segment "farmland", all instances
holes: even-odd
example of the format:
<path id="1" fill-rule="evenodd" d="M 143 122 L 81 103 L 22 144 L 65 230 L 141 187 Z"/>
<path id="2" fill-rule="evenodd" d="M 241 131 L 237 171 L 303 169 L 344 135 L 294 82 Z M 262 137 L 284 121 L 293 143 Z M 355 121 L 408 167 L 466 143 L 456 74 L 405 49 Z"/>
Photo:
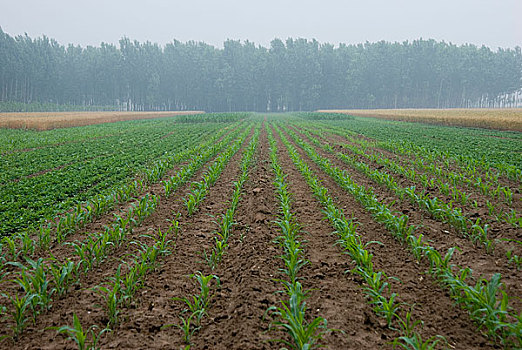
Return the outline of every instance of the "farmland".
<path id="1" fill-rule="evenodd" d="M 518 108 L 498 109 L 489 109 L 485 108 L 475 109 L 469 109 L 456 108 L 452 109 L 394 109 L 340 110 L 324 110 L 320 112 L 333 113 L 342 113 L 357 116 L 380 118 L 392 120 L 418 122 L 428 123 L 440 125 L 455 126 L 476 127 L 503 130 L 522 131 L 522 109 Z"/>
<path id="2" fill-rule="evenodd" d="M 522 195 L 522 136 L 519 132 L 459 128 L 322 113 L 257 114 L 251 113 L 222 113 L 127 121 L 45 131 L 0 129 L 1 144 L 0 203 L 0 276 L 2 280 L 0 346 L 17 349 L 132 348 L 257 349 L 302 348 L 357 349 L 393 348 L 478 349 L 515 348 L 522 346 Z"/>
<path id="3" fill-rule="evenodd" d="M 180 115 L 190 115 L 203 113 L 198 111 L 185 111 L 183 112 L 34 112 L 26 113 L 22 112 L 10 113 L 0 113 L 0 128 L 23 129 L 48 130 L 59 128 L 64 128 L 97 124 L 129 120 L 146 119 L 150 119 Z"/>

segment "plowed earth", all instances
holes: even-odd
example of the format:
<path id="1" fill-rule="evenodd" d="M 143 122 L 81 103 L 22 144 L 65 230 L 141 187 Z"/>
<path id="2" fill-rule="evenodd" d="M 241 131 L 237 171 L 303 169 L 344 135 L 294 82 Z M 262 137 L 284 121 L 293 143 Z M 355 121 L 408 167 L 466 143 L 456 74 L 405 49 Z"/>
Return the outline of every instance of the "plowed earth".
<path id="1" fill-rule="evenodd" d="M 275 240 L 279 229 L 275 223 L 280 208 L 273 183 L 274 175 L 269 155 L 269 146 L 265 122 L 261 129 L 254 161 L 242 191 L 228 248 L 221 262 L 212 271 L 202 255 L 213 248 L 217 217 L 227 210 L 240 170 L 241 159 L 251 138 L 252 132 L 237 153 L 231 159 L 195 214 L 189 217 L 183 199 L 190 190 L 190 182 L 166 199 L 161 184 L 152 185 L 146 192 L 160 196 L 158 207 L 129 237 L 129 242 L 151 243 L 144 235 L 169 228 L 170 221 L 177 218 L 181 229 L 171 245 L 171 253 L 160 258 L 158 267 L 147 275 L 144 285 L 130 305 L 122 307 L 119 322 L 112 331 L 103 335 L 98 345 L 104 349 L 178 349 L 186 347 L 178 327 L 185 305 L 175 298 L 189 297 L 200 291 L 197 282 L 189 276 L 199 271 L 206 275 L 213 274 L 219 277 L 220 285 L 211 282 L 212 301 L 199 329 L 191 338 L 191 349 L 278 349 L 284 345 L 273 341 L 277 339 L 291 340 L 287 334 L 270 326 L 274 319 L 268 309 L 284 299 L 281 289 L 282 250 Z M 376 315 L 363 293 L 364 281 L 350 271 L 356 266 L 336 242 L 334 230 L 324 218 L 322 208 L 289 156 L 288 151 L 276 132 L 277 154 L 292 196 L 292 210 L 301 226 L 304 256 L 309 262 L 300 272 L 301 282 L 309 291 L 307 321 L 319 316 L 325 318 L 331 331 L 319 342 L 329 349 L 368 349 L 391 348 L 391 342 L 400 335 L 396 330 L 388 328 L 384 319 Z M 391 291 L 397 293 L 399 301 L 412 306 L 414 318 L 424 322 L 418 330 L 424 339 L 437 335 L 444 336 L 450 349 L 490 349 L 501 348 L 482 335 L 467 313 L 454 303 L 447 292 L 427 273 L 428 265 L 415 259 L 404 245 L 398 242 L 348 193 L 318 167 L 295 142 L 291 141 L 347 217 L 355 217 L 359 224 L 358 231 L 364 242 L 379 241 L 366 247 L 372 253 L 375 268 L 396 279 L 390 279 Z M 132 261 L 137 246 L 129 243 L 113 250 L 104 263 L 90 272 L 62 298 L 54 301 L 50 310 L 38 316 L 35 323 L 30 322 L 18 341 L 2 340 L 0 347 L 16 349 L 75 349 L 75 343 L 52 328 L 72 324 L 73 314 L 78 316 L 86 329 L 90 324 L 103 328 L 108 321 L 101 296 L 94 287 L 105 284 L 123 262 Z M 434 247 L 442 251 L 456 245 L 462 250 L 455 256 L 455 264 L 472 267 L 475 274 L 488 277 L 497 272 L 502 274 L 505 290 L 511 296 L 522 296 L 522 275 L 498 255 L 486 253 L 446 224 L 433 220 L 410 203 L 400 201 L 394 194 L 348 166 L 333 155 L 315 147 L 318 154 L 329 159 L 334 165 L 347 170 L 356 182 L 373 188 L 381 201 L 394 204 L 395 209 L 409 215 L 411 224 L 422 226 L 422 231 Z M 128 203 L 89 224 L 84 230 L 69 237 L 67 241 L 82 240 L 86 232 L 101 230 L 116 213 L 124 211 Z M 52 254 L 61 260 L 74 255 L 70 245 L 52 246 Z M 521 233 L 500 223 L 496 226 L 500 230 L 510 230 L 510 238 Z M 191 181 L 200 181 L 210 162 L 196 173 Z M 341 137 L 330 135 L 320 142 L 342 142 Z M 520 313 L 522 302 L 513 298 L 512 305 Z M 2 334 L 6 334 L 10 321 L 2 321 Z M 12 294 L 18 290 L 11 284 L 4 288 Z M 291 129 L 309 142 L 297 126 Z M 411 185 L 407 180 L 401 179 L 405 187 Z M 476 199 L 485 200 L 480 194 L 475 193 Z M 176 173 L 177 167 L 167 175 Z"/>

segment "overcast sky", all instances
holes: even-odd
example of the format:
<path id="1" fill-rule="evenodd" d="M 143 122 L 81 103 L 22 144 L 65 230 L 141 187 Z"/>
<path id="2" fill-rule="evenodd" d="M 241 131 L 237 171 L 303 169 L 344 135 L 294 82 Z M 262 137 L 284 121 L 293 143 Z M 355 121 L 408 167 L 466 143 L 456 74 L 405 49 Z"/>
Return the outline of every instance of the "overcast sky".
<path id="1" fill-rule="evenodd" d="M 273 38 L 306 38 L 334 44 L 372 42 L 381 40 L 396 41 L 431 38 L 459 44 L 470 43 L 489 46 L 493 49 L 522 46 L 522 0 L 298 0 L 266 0 L 262 1 L 244 0 L 118 0 L 0 0 L 0 27 L 11 36 L 27 33 L 31 37 L 46 35 L 64 44 L 70 43 L 99 46 L 101 42 L 116 43 L 123 35 L 140 41 L 148 41 L 164 44 L 174 39 L 202 41 L 220 47 L 226 39 L 246 39 L 267 47 Z"/>

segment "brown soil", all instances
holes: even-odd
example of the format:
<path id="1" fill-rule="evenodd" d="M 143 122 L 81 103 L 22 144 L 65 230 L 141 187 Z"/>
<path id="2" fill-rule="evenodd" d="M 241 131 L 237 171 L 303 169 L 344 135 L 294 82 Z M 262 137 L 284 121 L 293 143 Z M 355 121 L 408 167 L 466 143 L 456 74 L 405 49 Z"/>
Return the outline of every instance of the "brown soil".
<path id="1" fill-rule="evenodd" d="M 447 196 L 442 193 L 436 188 L 426 188 L 424 193 L 429 193 L 431 198 L 436 197 L 446 203 L 453 203 L 453 208 L 460 208 L 466 217 L 473 222 L 480 218 L 482 225 L 488 224 L 489 228 L 488 235 L 488 239 L 497 240 L 494 256 L 498 259 L 506 259 L 506 251 L 511 250 L 518 255 L 522 254 L 522 245 L 507 241 L 506 239 L 522 240 L 522 232 L 504 221 L 500 221 L 489 214 L 486 201 L 492 199 L 482 194 L 477 192 L 471 194 L 469 202 L 476 200 L 478 204 L 478 209 L 454 201 L 451 196 Z M 361 156 L 359 156 L 339 146 L 334 146 L 335 151 L 343 153 L 369 166 L 371 170 L 378 170 L 392 175 L 400 186 L 404 188 L 414 186 L 418 190 L 422 189 L 422 184 L 413 182 L 406 178 L 405 176 L 388 171 L 382 166 Z M 522 209 L 522 201 L 519 200 L 520 194 L 514 194 L 514 204 L 510 207 L 503 203 L 495 203 L 497 208 L 501 208 L 507 212 L 514 208 L 519 213 Z M 410 203 L 409 199 L 405 198 L 401 203 L 407 212 L 414 211 L 419 211 L 429 217 L 427 213 L 416 205 Z M 349 168 L 364 177 L 365 175 L 352 168 L 347 164 L 339 160 L 337 156 L 321 151 L 321 154 L 336 160 L 336 165 L 342 168 Z M 368 179 L 372 188 L 380 188 L 393 196 L 392 191 L 372 180 Z M 299 136 L 310 144 L 313 144 L 308 137 L 300 132 L 297 128 L 293 128 Z M 324 143 L 328 143 L 332 145 L 333 136 L 324 139 L 316 138 Z M 463 234 L 452 228 L 456 235 L 464 236 Z M 420 171 L 416 172 L 420 174 L 425 174 L 430 177 L 433 175 Z"/>
<path id="2" fill-rule="evenodd" d="M 179 348 L 183 346 L 182 333 L 175 325 L 162 330 L 162 326 L 179 324 L 179 318 L 185 306 L 183 302 L 171 299 L 175 297 L 189 297 L 197 293 L 198 289 L 196 282 L 188 276 L 199 270 L 206 275 L 217 274 L 221 280 L 221 286 L 219 290 L 214 289 L 215 297 L 206 317 L 202 320 L 202 330 L 193 336 L 193 342 L 199 341 L 199 337 L 208 324 L 225 320 L 214 316 L 214 305 L 219 305 L 220 299 L 226 297 L 233 289 L 234 279 L 219 275 L 216 270 L 212 272 L 204 260 L 201 253 L 210 250 L 213 246 L 213 238 L 216 227 L 214 215 L 224 212 L 228 206 L 228 202 L 233 190 L 233 181 L 239 176 L 239 164 L 244 146 L 231 160 L 201 205 L 200 209 L 195 215 L 188 217 L 184 206 L 173 207 L 170 212 L 179 212 L 183 215 L 180 219 L 181 229 L 175 251 L 164 259 L 161 268 L 148 276 L 145 287 L 139 296 L 135 308 L 124 310 L 126 321 L 109 337 L 104 348 Z M 205 343 L 210 339 L 202 338 Z M 262 298 L 266 298 L 266 294 L 262 294 Z M 211 333 L 211 339 L 216 336 Z"/>
<path id="3" fill-rule="evenodd" d="M 384 272 L 390 277 L 397 277 L 400 282 L 390 280 L 392 291 L 398 294 L 403 302 L 414 306 L 414 317 L 423 321 L 425 325 L 420 332 L 424 339 L 439 334 L 445 336 L 451 347 L 473 349 L 493 348 L 486 339 L 478 334 L 467 313 L 456 307 L 446 291 L 440 288 L 434 280 L 424 272 L 428 270 L 428 266 L 417 262 L 405 247 L 400 244 L 389 234 L 384 226 L 377 223 L 365 209 L 350 195 L 343 190 L 330 178 L 325 174 L 296 146 L 300 154 L 307 162 L 309 166 L 328 189 L 331 196 L 336 199 L 337 206 L 345 210 L 345 214 L 349 217 L 353 215 L 360 224 L 358 231 L 364 242 L 377 241 L 384 244 L 371 244 L 368 248 L 374 256 L 373 260 L 375 268 Z M 306 185 L 301 175 L 289 178 L 291 183 L 301 181 L 300 188 Z M 287 165 L 292 161 L 288 158 Z M 354 276 L 355 281 L 359 279 Z"/>
<path id="4" fill-rule="evenodd" d="M 312 289 L 308 303 L 312 318 L 323 316 L 328 322 L 328 327 L 345 332 L 334 332 L 327 336 L 324 342 L 328 349 L 363 349 L 380 348 L 386 345 L 386 341 L 391 341 L 397 334 L 388 329 L 373 312 L 371 306 L 365 301 L 360 282 L 345 272 L 354 267 L 348 256 L 335 246 L 336 236 L 332 235 L 332 229 L 324 219 L 321 206 L 314 198 L 307 185 L 290 160 L 283 144 L 278 142 L 278 153 L 279 161 L 287 177 L 288 187 L 293 196 L 292 210 L 303 228 L 302 238 L 304 242 L 305 256 L 310 262 L 301 272 L 303 287 Z"/>
<path id="5" fill-rule="evenodd" d="M 519 313 L 522 309 L 522 301 L 515 297 L 522 294 L 522 271 L 518 271 L 497 251 L 492 255 L 486 254 L 482 248 L 475 245 L 449 225 L 436 221 L 407 201 L 401 201 L 390 191 L 385 187 L 377 184 L 365 176 L 355 171 L 334 156 L 316 148 L 317 153 L 329 159 L 336 166 L 348 171 L 352 179 L 360 185 L 373 188 L 378 199 L 388 204 L 395 203 L 391 206 L 396 210 L 408 215 L 410 219 L 409 225 L 420 225 L 417 233 L 422 233 L 432 246 L 444 254 L 449 248 L 456 246 L 460 248 L 462 252 L 456 252 L 453 257 L 453 263 L 459 266 L 472 268 L 475 277 L 483 276 L 489 279 L 495 273 L 501 273 L 506 292 L 514 298 L 510 300 L 510 305 Z M 305 156 L 309 164 L 314 162 Z"/>
<path id="6" fill-rule="evenodd" d="M 129 243 L 113 251 L 102 265 L 81 279 L 81 285 L 72 290 L 62 299 L 54 302 L 53 308 L 42 317 L 38 317 L 37 327 L 31 326 L 27 328 L 22 339 L 16 345 L 20 348 L 71 348 L 71 341 L 61 341 L 62 336 L 57 336 L 55 331 L 49 328 L 72 324 L 73 312 L 79 317 L 83 324 L 105 325 L 107 321 L 105 310 L 101 308 L 102 298 L 92 289 L 96 286 L 104 284 L 110 276 L 114 276 L 119 265 L 132 260 L 138 246 L 132 242 L 151 243 L 142 235 L 168 229 L 169 224 L 168 220 L 175 219 L 175 212 L 184 212 L 184 205 L 180 195 L 188 191 L 191 184 L 187 184 L 170 198 L 161 200 L 155 212 L 148 218 L 128 238 Z M 184 239 L 187 244 L 191 244 L 191 238 L 185 236 L 183 224 L 180 238 L 174 253 L 163 260 L 165 263 L 158 272 L 152 273 L 140 295 L 137 299 L 142 299 L 150 293 L 148 281 L 158 282 L 154 275 L 165 271 L 172 272 L 168 265 L 170 258 L 175 257 L 181 261 L 180 265 L 189 266 L 180 253 L 180 244 Z M 195 235 L 198 236 L 200 226 L 197 222 L 206 222 L 209 227 L 214 226 L 213 219 L 204 212 L 213 203 L 207 204 L 207 200 L 213 201 L 210 195 L 203 204 L 202 210 L 191 218 L 183 217 L 187 219 L 187 226 L 195 227 Z M 238 163 L 242 152 L 241 150 L 232 158 L 215 187 L 219 185 L 226 173 L 239 169 Z M 143 302 L 138 304 L 134 303 L 127 309 L 123 309 L 123 323 L 132 318 L 126 311 L 138 311 L 141 305 L 148 310 L 150 303 Z M 180 278 L 198 270 L 196 269 L 178 276 L 180 281 L 188 285 L 192 285 L 188 278 Z M 57 251 L 55 257 L 63 259 L 71 254 L 63 252 L 63 257 Z M 118 333 L 118 329 L 109 335 L 109 339 L 121 339 L 112 335 Z M 157 333 L 153 324 L 147 329 L 153 334 Z M 162 288 L 154 288 L 153 293 L 166 291 Z M 200 245 L 190 245 L 194 249 L 201 249 Z M 213 191 L 214 195 L 219 197 L 220 195 L 217 191 Z M 137 344 L 130 347 L 137 348 L 143 348 Z M 66 249 L 62 244 L 58 249 Z M 173 295 L 169 298 L 164 296 L 163 299 L 170 299 Z M 199 254 L 196 259 L 201 260 Z M 177 338 L 181 338 L 179 332 Z"/>
<path id="7" fill-rule="evenodd" d="M 161 198 L 156 211 L 131 233 L 128 241 L 151 243 L 145 234 L 167 229 L 170 221 L 179 213 L 180 231 L 170 254 L 162 257 L 158 269 L 150 272 L 143 287 L 129 306 L 122 308 L 119 323 L 112 332 L 104 334 L 99 345 L 104 349 L 179 349 L 184 347 L 179 316 L 185 308 L 183 302 L 172 298 L 189 297 L 199 292 L 197 282 L 188 276 L 198 271 L 219 276 L 221 287 L 212 284 L 213 299 L 199 330 L 192 337 L 192 349 L 280 349 L 284 344 L 274 343 L 274 339 L 290 340 L 287 334 L 270 328 L 273 318 L 267 310 L 285 297 L 277 292 L 283 288 L 277 279 L 283 278 L 280 246 L 274 241 L 279 232 L 276 223 L 279 203 L 275 193 L 266 132 L 263 127 L 260 137 L 255 164 L 245 185 L 235 218 L 236 222 L 224 258 L 213 271 L 204 260 L 201 253 L 213 247 L 216 227 L 215 217 L 225 212 L 240 171 L 239 164 L 251 135 L 233 157 L 194 215 L 188 216 L 182 199 L 191 188 L 188 183 L 167 199 L 163 196 L 162 184 L 151 185 L 144 193 L 159 194 Z M 364 296 L 364 280 L 349 271 L 356 266 L 336 242 L 337 238 L 304 179 L 292 162 L 280 138 L 276 136 L 279 160 L 284 171 L 293 200 L 292 209 L 301 226 L 305 258 L 310 261 L 300 272 L 301 282 L 310 293 L 307 303 L 308 321 L 319 316 L 327 319 L 328 327 L 335 330 L 326 334 L 321 342 L 327 349 L 368 349 L 389 348 L 398 332 L 387 328 L 384 320 L 376 315 Z M 348 217 L 353 215 L 360 224 L 357 231 L 364 242 L 379 241 L 383 244 L 371 244 L 366 248 L 372 253 L 375 269 L 385 272 L 390 279 L 391 291 L 398 294 L 399 301 L 413 306 L 414 319 L 423 321 L 425 326 L 416 328 L 424 339 L 437 335 L 445 336 L 451 349 L 499 349 L 485 338 L 470 319 L 468 314 L 455 305 L 447 293 L 426 273 L 428 266 L 423 262 L 417 262 L 405 246 L 399 243 L 351 196 L 322 171 L 296 146 L 300 154 L 329 191 L 337 206 L 343 209 Z M 62 299 L 54 301 L 52 309 L 36 318 L 36 326 L 31 322 L 18 342 L 13 344 L 7 340 L 0 342 L 0 347 L 19 349 L 75 349 L 75 343 L 49 327 L 72 325 L 73 314 L 78 315 L 85 329 L 92 324 L 103 326 L 108 321 L 101 296 L 92 289 L 107 282 L 122 263 L 132 261 L 137 248 L 130 243 L 114 249 L 104 263 L 81 278 L 81 284 L 73 288 Z M 522 295 L 521 274 L 493 255 L 487 255 L 446 225 L 429 218 L 408 203 L 396 202 L 395 208 L 411 215 L 411 223 L 423 225 L 420 230 L 441 252 L 457 244 L 463 251 L 455 256 L 456 264 L 473 267 L 475 274 L 490 277 L 493 272 L 502 272 L 508 295 Z M 397 200 L 394 195 L 348 167 L 334 156 L 318 150 L 320 154 L 347 170 L 359 184 L 373 187 L 379 199 L 388 203 Z M 132 202 L 127 202 L 68 237 L 68 241 L 84 239 L 85 233 L 99 230 L 112 221 L 113 215 L 126 210 Z M 55 244 L 49 251 L 60 260 L 71 257 L 71 246 Z M 0 336 L 6 334 L 9 321 L 0 321 Z M 18 292 L 12 283 L 2 285 L 2 291 Z M 206 166 L 193 177 L 200 180 Z M 520 312 L 520 301 L 513 300 L 513 305 Z"/>

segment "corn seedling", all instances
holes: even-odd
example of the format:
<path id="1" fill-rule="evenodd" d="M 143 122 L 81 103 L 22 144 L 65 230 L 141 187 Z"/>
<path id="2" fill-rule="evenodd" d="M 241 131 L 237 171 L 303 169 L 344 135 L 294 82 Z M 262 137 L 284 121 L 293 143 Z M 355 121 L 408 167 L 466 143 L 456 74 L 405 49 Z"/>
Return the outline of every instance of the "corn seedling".
<path id="1" fill-rule="evenodd" d="M 404 349 L 409 350 L 432 350 L 436 349 L 437 345 L 441 342 L 445 343 L 447 346 L 447 342 L 445 338 L 439 335 L 433 336 L 423 342 L 421 335 L 415 332 L 410 336 L 402 336 L 395 339 L 392 344 L 394 349 L 399 346 Z"/>
<path id="2" fill-rule="evenodd" d="M 35 294 L 31 294 L 27 293 L 22 296 L 16 295 L 12 296 L 7 293 L 2 293 L 3 297 L 7 298 L 10 304 L 11 308 L 7 313 L 11 318 L 14 324 L 11 326 L 12 334 L 11 338 L 16 341 L 25 328 L 30 318 L 28 315 L 28 311 L 32 309 L 32 300 L 38 296 Z"/>
<path id="3" fill-rule="evenodd" d="M 290 335 L 292 342 L 281 340 L 275 340 L 283 343 L 292 349 L 311 349 L 319 347 L 319 343 L 325 334 L 329 331 L 326 320 L 320 316 L 308 323 L 305 318 L 306 310 L 306 302 L 302 299 L 300 295 L 296 293 L 291 296 L 288 302 L 282 301 L 280 307 L 273 306 L 266 311 L 271 312 L 279 319 L 273 322 L 273 325 L 285 331 Z"/>
<path id="4" fill-rule="evenodd" d="M 68 326 L 56 327 L 50 329 L 56 329 L 58 334 L 65 334 L 68 338 L 68 340 L 73 340 L 77 345 L 79 350 L 98 350 L 99 348 L 97 344 L 99 340 L 102 335 L 110 330 L 106 328 L 97 333 L 94 331 L 98 328 L 96 325 L 92 325 L 86 330 L 84 330 L 78 317 L 73 313 L 73 327 Z M 90 344 L 88 344 L 88 340 L 90 337 Z"/>
<path id="5" fill-rule="evenodd" d="M 103 298 L 105 302 L 105 306 L 107 313 L 108 320 L 107 324 L 107 328 L 114 326 L 118 323 L 118 317 L 120 312 L 119 305 L 122 301 L 121 296 L 121 284 L 122 280 L 121 275 L 121 264 L 118 268 L 115 276 L 111 278 L 111 283 L 108 287 L 104 286 L 99 286 L 95 287 L 95 291 L 97 291 Z"/>
<path id="6" fill-rule="evenodd" d="M 396 314 L 399 326 L 399 328 L 402 335 L 403 333 L 405 337 L 410 337 L 414 336 L 415 328 L 420 325 L 422 326 L 423 322 L 420 320 L 413 320 L 412 314 L 413 312 L 413 305 L 406 313 L 405 317 L 403 318 Z"/>
<path id="7" fill-rule="evenodd" d="M 56 290 L 56 294 L 60 297 L 66 294 L 71 284 L 77 279 L 78 273 L 78 266 L 73 261 L 68 260 L 64 263 L 60 264 L 52 262 L 49 268 L 52 278 L 53 283 Z"/>
<path id="8" fill-rule="evenodd" d="M 190 275 L 190 277 L 197 280 L 199 284 L 200 289 L 200 293 L 198 295 L 194 295 L 190 297 L 178 298 L 173 298 L 173 300 L 181 301 L 185 304 L 187 308 L 184 312 L 189 311 L 191 315 L 196 315 L 195 322 L 196 326 L 200 326 L 201 319 L 206 313 L 206 311 L 213 296 L 210 293 L 210 283 L 214 278 L 217 282 L 217 286 L 220 287 L 220 282 L 219 278 L 215 275 L 204 275 L 199 271 L 194 274 Z M 189 318 L 192 319 L 192 316 Z"/>

